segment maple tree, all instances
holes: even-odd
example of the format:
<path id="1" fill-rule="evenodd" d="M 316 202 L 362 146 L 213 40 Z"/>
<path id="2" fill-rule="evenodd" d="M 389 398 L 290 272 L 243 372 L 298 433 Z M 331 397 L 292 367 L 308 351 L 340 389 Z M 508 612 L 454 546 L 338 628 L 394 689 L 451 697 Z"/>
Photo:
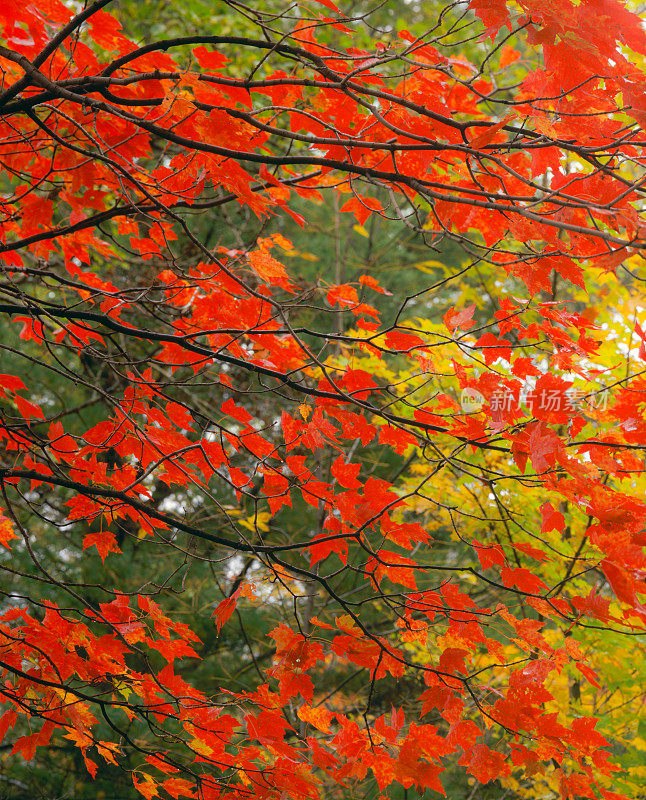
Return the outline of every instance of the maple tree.
<path id="1" fill-rule="evenodd" d="M 639 667 L 627 682 L 620 664 L 640 647 L 646 612 L 644 466 L 646 391 L 642 200 L 646 109 L 646 36 L 640 18 L 617 0 L 475 1 L 442 5 L 428 24 L 395 25 L 384 9 L 345 14 L 330 0 L 269 8 L 228 3 L 233 32 L 203 31 L 136 43 L 102 0 L 80 7 L 52 0 L 29 4 L 6 0 L 1 9 L 2 370 L 0 392 L 1 739 L 16 759 L 73 751 L 95 781 L 125 779 L 133 796 L 276 799 L 445 793 L 456 774 L 521 795 L 619 799 L 640 789 L 625 743 L 639 731 Z M 394 269 L 378 279 L 372 250 L 393 246 Z M 341 232 L 370 247 L 351 268 Z M 399 264 L 407 252 L 393 230 L 415 238 L 416 261 Z M 617 717 L 609 703 L 616 696 L 638 716 Z M 308 225 L 322 214 L 316 247 Z"/>

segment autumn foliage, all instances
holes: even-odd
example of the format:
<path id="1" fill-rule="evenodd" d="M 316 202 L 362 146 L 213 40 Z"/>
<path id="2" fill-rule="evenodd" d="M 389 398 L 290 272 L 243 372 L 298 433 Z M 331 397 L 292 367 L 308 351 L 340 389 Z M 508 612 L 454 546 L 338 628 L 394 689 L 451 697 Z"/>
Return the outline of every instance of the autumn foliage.
<path id="1" fill-rule="evenodd" d="M 128 37 L 106 0 L 88 4 L 0 2 L 1 297 L 0 428 L 0 592 L 0 735 L 15 763 L 72 746 L 93 778 L 125 774 L 131 796 L 276 799 L 446 793 L 448 784 L 504 787 L 514 795 L 619 800 L 636 790 L 625 743 L 639 734 L 639 684 L 622 732 L 603 693 L 623 697 L 613 665 L 636 659 L 646 622 L 645 489 L 646 403 L 643 200 L 646 112 L 646 36 L 641 19 L 618 0 L 481 0 L 439 6 L 425 32 L 370 27 L 370 13 L 316 0 L 278 11 L 232 4 L 242 26 L 238 35 L 209 30 L 142 44 Z M 365 241 L 374 223 L 411 233 L 426 249 L 414 292 L 403 292 L 397 271 L 347 270 L 300 250 L 295 237 L 321 212 Z M 213 682 L 199 664 L 216 663 L 233 626 L 242 633 L 233 651 L 241 674 Z M 235 221 L 206 236 L 204 223 L 224 209 L 247 226 L 234 243 Z M 249 640 L 244 624 L 253 618 L 262 644 Z M 199 574 L 203 601 L 190 593 Z"/>

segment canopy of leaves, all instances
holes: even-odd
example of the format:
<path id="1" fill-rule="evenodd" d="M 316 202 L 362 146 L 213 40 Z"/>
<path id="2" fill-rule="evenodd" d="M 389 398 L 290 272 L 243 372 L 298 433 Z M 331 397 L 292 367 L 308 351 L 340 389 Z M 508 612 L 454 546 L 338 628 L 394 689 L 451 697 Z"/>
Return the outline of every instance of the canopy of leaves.
<path id="1" fill-rule="evenodd" d="M 644 791 L 646 731 L 641 720 L 646 581 L 645 531 L 646 349 L 642 220 L 646 107 L 646 36 L 640 18 L 616 0 L 446 3 L 424 7 L 390 0 L 378 8 L 316 0 L 292 4 L 187 3 L 124 4 L 5 1 L 0 8 L 0 193 L 0 354 L 0 723 L 2 796 L 47 796 L 291 800 L 311 798 L 499 797 L 634 798 Z"/>

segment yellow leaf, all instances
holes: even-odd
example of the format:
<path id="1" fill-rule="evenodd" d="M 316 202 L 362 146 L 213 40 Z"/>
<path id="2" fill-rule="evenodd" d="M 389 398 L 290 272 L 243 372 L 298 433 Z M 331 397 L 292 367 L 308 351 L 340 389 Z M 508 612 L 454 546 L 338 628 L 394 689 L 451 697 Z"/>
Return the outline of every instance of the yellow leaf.
<path id="1" fill-rule="evenodd" d="M 426 260 L 428 261 L 421 262 L 411 265 L 415 269 L 419 270 L 426 273 L 431 273 L 438 269 L 443 270 L 445 269 L 446 265 L 436 260 Z"/>
<path id="2" fill-rule="evenodd" d="M 265 533 L 270 531 L 267 523 L 271 518 L 272 514 L 269 512 L 261 512 L 250 516 L 243 520 L 239 520 L 239 524 L 253 532 L 257 529 Z"/>
<path id="3" fill-rule="evenodd" d="M 206 757 L 210 757 L 214 751 L 211 747 L 202 740 L 197 738 L 192 740 L 189 744 L 190 749 L 202 756 Z"/>
<path id="4" fill-rule="evenodd" d="M 128 683 L 124 681 L 115 681 L 114 684 L 115 689 L 127 700 L 132 693 L 132 689 Z"/>

